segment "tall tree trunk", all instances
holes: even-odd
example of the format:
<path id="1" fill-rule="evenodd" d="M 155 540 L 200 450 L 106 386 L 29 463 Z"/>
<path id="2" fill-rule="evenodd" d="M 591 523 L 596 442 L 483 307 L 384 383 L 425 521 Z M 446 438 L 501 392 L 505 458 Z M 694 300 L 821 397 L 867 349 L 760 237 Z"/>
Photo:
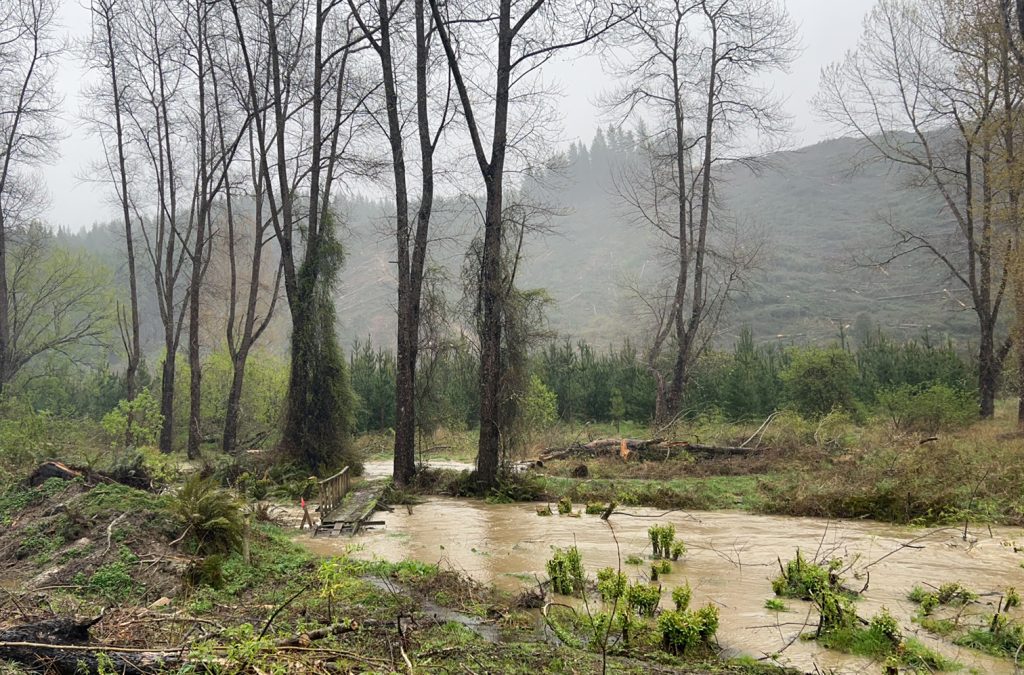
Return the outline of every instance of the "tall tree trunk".
<path id="1" fill-rule="evenodd" d="M 9 374 L 12 370 L 10 361 L 11 357 L 10 334 L 10 315 L 9 294 L 7 278 L 7 237 L 6 218 L 0 204 L 0 396 L 4 395 L 9 379 Z"/>
<path id="2" fill-rule="evenodd" d="M 160 430 L 159 445 L 161 452 L 170 453 L 173 448 L 173 426 L 174 400 L 176 347 L 172 335 L 172 329 L 168 326 L 165 330 L 165 354 L 162 368 L 161 391 L 161 405 L 160 410 L 163 417 L 163 423 Z"/>
<path id="3" fill-rule="evenodd" d="M 995 408 L 995 401 L 998 385 L 998 380 L 1000 369 L 994 343 L 994 326 L 984 322 L 981 327 L 981 331 L 978 355 L 978 365 L 979 411 L 982 418 L 987 419 L 993 417 Z"/>
<path id="4" fill-rule="evenodd" d="M 189 285 L 189 307 L 188 352 L 190 371 L 190 406 L 187 451 L 188 459 L 198 459 L 202 437 L 201 422 L 201 391 L 202 367 L 200 345 L 200 301 L 210 204 L 210 189 L 206 89 L 205 54 L 206 44 L 204 2 L 196 2 L 196 59 L 198 90 L 198 122 L 199 144 L 198 152 L 199 182 L 198 211 L 196 218 L 196 231 L 191 258 L 191 275 Z"/>
<path id="5" fill-rule="evenodd" d="M 119 199 L 121 206 L 126 249 L 130 301 L 130 325 L 125 329 L 127 333 L 125 337 L 126 359 L 125 383 L 128 400 L 134 399 L 138 391 L 137 378 L 141 360 L 141 347 L 136 265 L 132 222 L 131 218 L 122 112 L 122 103 L 113 36 L 113 3 L 100 3 L 96 12 L 102 17 L 109 70 L 113 107 L 117 153 L 117 166 L 119 185 Z"/>
<path id="6" fill-rule="evenodd" d="M 482 318 L 480 330 L 480 427 L 477 464 L 478 479 L 486 487 L 496 484 L 500 461 L 501 433 L 500 425 L 502 365 L 501 353 L 502 333 L 502 310 L 503 292 L 500 275 L 502 223 L 501 216 L 502 202 L 501 187 L 492 182 L 487 188 L 483 247 L 481 259 L 481 298 Z"/>
<path id="7" fill-rule="evenodd" d="M 227 399 L 224 430 L 223 431 L 222 447 L 225 452 L 230 454 L 237 450 L 240 405 L 244 381 L 245 364 L 248 356 L 247 349 L 239 349 L 232 359 L 233 370 L 231 383 Z"/>

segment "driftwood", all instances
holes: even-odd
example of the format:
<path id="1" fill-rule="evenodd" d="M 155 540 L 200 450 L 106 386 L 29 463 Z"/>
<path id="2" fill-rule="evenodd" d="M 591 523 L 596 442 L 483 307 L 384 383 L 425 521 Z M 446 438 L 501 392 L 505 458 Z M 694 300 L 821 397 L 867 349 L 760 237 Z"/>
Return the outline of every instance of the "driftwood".
<path id="1" fill-rule="evenodd" d="M 749 448 L 740 447 L 714 446 L 691 443 L 684 441 L 671 441 L 663 438 L 647 439 L 632 439 L 606 438 L 592 441 L 585 444 L 578 444 L 563 448 L 549 448 L 541 453 L 540 462 L 575 457 L 599 457 L 615 455 L 626 461 L 630 460 L 651 461 L 664 461 L 684 453 L 704 459 L 749 455 L 754 451 Z"/>

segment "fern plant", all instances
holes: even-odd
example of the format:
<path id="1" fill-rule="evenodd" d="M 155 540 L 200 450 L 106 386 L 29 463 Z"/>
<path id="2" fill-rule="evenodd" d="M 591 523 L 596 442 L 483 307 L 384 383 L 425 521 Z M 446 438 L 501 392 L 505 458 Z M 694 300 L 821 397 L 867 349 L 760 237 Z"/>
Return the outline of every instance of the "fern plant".
<path id="1" fill-rule="evenodd" d="M 231 492 L 218 486 L 214 481 L 195 475 L 187 480 L 181 489 L 171 500 L 170 510 L 183 526 L 187 540 L 197 554 L 204 555 L 232 553 L 241 549 L 244 535 L 245 525 L 241 505 Z"/>

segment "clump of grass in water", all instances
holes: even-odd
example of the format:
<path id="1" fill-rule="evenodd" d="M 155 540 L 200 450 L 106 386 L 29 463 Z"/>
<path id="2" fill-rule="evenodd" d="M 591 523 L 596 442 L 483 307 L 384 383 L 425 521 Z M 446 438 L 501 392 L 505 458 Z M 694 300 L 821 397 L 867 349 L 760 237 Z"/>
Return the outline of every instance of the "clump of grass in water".
<path id="1" fill-rule="evenodd" d="M 915 669 L 923 669 L 929 672 L 955 670 L 959 668 L 959 664 L 946 658 L 930 649 L 914 638 L 905 638 L 898 621 L 884 608 L 881 612 L 872 618 L 867 627 L 860 626 L 854 617 L 853 622 L 822 632 L 817 638 L 818 642 L 827 648 L 852 654 L 886 661 L 886 664 L 894 667 L 903 666 Z"/>

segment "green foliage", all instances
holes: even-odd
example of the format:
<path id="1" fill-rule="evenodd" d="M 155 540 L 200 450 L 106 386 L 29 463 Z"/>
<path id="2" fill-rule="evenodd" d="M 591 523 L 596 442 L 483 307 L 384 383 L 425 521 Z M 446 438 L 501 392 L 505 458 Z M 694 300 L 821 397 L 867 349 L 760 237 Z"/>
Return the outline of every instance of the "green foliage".
<path id="1" fill-rule="evenodd" d="M 805 348 L 791 351 L 788 364 L 780 374 L 787 399 L 799 413 L 815 417 L 825 415 L 834 409 L 853 410 L 858 374 L 855 361 L 851 354 L 840 349 Z"/>
<path id="2" fill-rule="evenodd" d="M 584 420 L 601 420 L 619 422 L 623 420 L 646 421 L 653 415 L 655 386 L 652 376 L 642 364 L 642 358 L 633 345 L 627 340 L 620 349 L 612 348 L 600 353 L 583 341 L 575 343 L 569 340 L 548 343 L 536 358 L 543 382 L 556 394 L 559 418 L 565 421 Z"/>
<path id="3" fill-rule="evenodd" d="M 170 500 L 170 511 L 185 529 L 187 538 L 196 552 L 203 555 L 231 553 L 241 548 L 245 526 L 240 502 L 228 491 L 219 487 L 210 479 L 205 479 L 193 474 Z"/>
<path id="4" fill-rule="evenodd" d="M 604 602 L 610 604 L 623 598 L 626 592 L 627 584 L 627 578 L 625 574 L 617 571 L 610 567 L 606 567 L 598 571 L 597 576 L 597 589 L 600 596 Z"/>
<path id="5" fill-rule="evenodd" d="M 585 513 L 588 515 L 601 515 L 606 511 L 607 505 L 603 503 L 597 502 L 592 503 L 588 503 L 585 508 Z"/>
<path id="6" fill-rule="evenodd" d="M 1004 614 L 992 615 L 987 627 L 978 627 L 970 629 L 964 634 L 954 639 L 954 643 L 960 646 L 965 646 L 998 656 L 1017 658 L 1024 649 L 1024 625 L 1011 620 Z"/>
<path id="7" fill-rule="evenodd" d="M 50 437 L 52 429 L 52 416 L 46 412 L 37 412 L 24 402 L 13 398 L 0 399 L 0 461 L 0 472 L 7 470 L 20 472 L 23 468 L 39 462 L 56 447 Z"/>
<path id="8" fill-rule="evenodd" d="M 117 560 L 99 567 L 89 576 L 80 572 L 73 579 L 74 584 L 80 587 L 79 592 L 84 595 L 99 597 L 112 604 L 122 603 L 139 591 L 132 575 L 132 567 L 137 564 L 138 558 L 127 548 L 121 547 Z"/>
<path id="9" fill-rule="evenodd" d="M 324 472 L 347 465 L 358 471 L 362 464 L 352 450 L 351 435 L 355 427 L 356 398 L 351 385 L 348 368 L 337 340 L 333 287 L 343 260 L 342 247 L 335 237 L 333 217 L 328 210 L 315 249 L 308 251 L 297 272 L 297 287 L 292 307 L 291 353 L 286 413 L 281 445 L 291 458 L 313 471 Z"/>
<path id="10" fill-rule="evenodd" d="M 781 371 L 784 355 L 776 345 L 760 347 L 755 346 L 752 332 L 749 327 L 744 327 L 736 344 L 729 367 L 722 376 L 720 399 L 721 408 L 729 419 L 764 418 L 778 407 L 782 397 L 782 386 Z"/>
<path id="11" fill-rule="evenodd" d="M 679 610 L 666 611 L 658 618 L 658 626 L 661 633 L 663 648 L 670 653 L 680 655 L 685 655 L 701 647 L 709 647 L 717 631 L 719 624 L 719 615 L 717 607 L 710 604 L 695 611 Z"/>
<path id="12" fill-rule="evenodd" d="M 877 394 L 879 406 L 891 420 L 894 426 L 900 430 L 933 433 L 938 431 L 965 427 L 977 418 L 977 406 L 971 395 L 966 391 L 954 389 L 944 384 L 920 385 L 916 386 L 905 384 L 895 387 L 882 389 Z"/>
<path id="13" fill-rule="evenodd" d="M 683 586 L 677 586 L 672 591 L 672 599 L 677 611 L 684 611 L 688 609 L 692 596 L 692 589 L 687 581 Z"/>
<path id="14" fill-rule="evenodd" d="M 886 660 L 898 666 L 902 665 L 915 672 L 938 672 L 957 670 L 959 665 L 927 647 L 916 639 L 910 638 L 894 644 L 889 635 L 869 627 L 851 626 L 829 632 L 820 636 L 817 640 L 827 648 L 879 660 Z"/>
<path id="15" fill-rule="evenodd" d="M 903 640 L 903 635 L 899 623 L 884 607 L 881 612 L 873 617 L 870 621 L 868 630 L 876 635 L 889 641 L 894 647 L 899 645 Z"/>
<path id="16" fill-rule="evenodd" d="M 547 571 L 551 581 L 552 591 L 564 595 L 581 595 L 585 589 L 586 579 L 582 564 L 582 559 L 578 549 L 574 546 L 566 549 L 555 549 L 553 556 L 546 564 Z"/>
<path id="17" fill-rule="evenodd" d="M 608 414 L 612 421 L 615 422 L 617 431 L 619 430 L 621 422 L 626 414 L 626 405 L 621 392 L 618 388 L 613 387 L 610 393 Z"/>
<path id="18" fill-rule="evenodd" d="M 644 559 L 640 556 L 635 554 L 628 554 L 624 560 L 625 563 L 629 565 L 641 565 L 644 563 Z"/>
<path id="19" fill-rule="evenodd" d="M 777 598 L 767 598 L 764 603 L 764 607 L 767 609 L 778 612 L 782 612 L 789 611 L 788 606 L 781 600 Z"/>
<path id="20" fill-rule="evenodd" d="M 393 352 L 380 348 L 374 349 L 371 340 L 368 336 L 364 342 L 356 341 L 351 350 L 349 366 L 352 384 L 359 404 L 356 416 L 356 431 L 361 431 L 394 429 L 396 416 L 395 402 L 396 380 L 396 360 Z"/>
<path id="21" fill-rule="evenodd" d="M 670 552 L 670 556 L 673 561 L 676 561 L 682 556 L 686 553 L 686 549 L 685 544 L 681 541 L 674 541 L 671 546 Z"/>
<path id="22" fill-rule="evenodd" d="M 103 417 L 100 424 L 115 446 L 129 448 L 156 444 L 164 420 L 160 412 L 160 402 L 150 393 L 149 389 L 142 389 L 133 400 L 120 400 L 117 406 Z"/>
<path id="23" fill-rule="evenodd" d="M 257 350 L 250 353 L 246 360 L 241 395 L 239 400 L 237 441 L 240 448 L 269 447 L 277 441 L 286 402 L 289 373 L 288 363 L 281 357 L 266 351 Z M 234 365 L 226 348 L 222 348 L 209 356 L 204 362 L 201 392 L 202 419 L 204 428 L 211 435 L 219 438 L 223 432 L 227 413 L 228 400 L 234 374 Z M 176 427 L 187 431 L 187 407 L 181 407 L 183 417 L 176 419 Z"/>
<path id="24" fill-rule="evenodd" d="M 654 563 L 654 566 L 657 570 L 660 575 L 670 574 L 673 570 L 671 562 L 666 559 L 664 559 Z"/>
<path id="25" fill-rule="evenodd" d="M 654 558 L 668 557 L 671 555 L 673 546 L 675 539 L 675 528 L 673 524 L 657 525 L 651 526 L 648 530 L 649 538 L 651 542 L 653 555 Z"/>
<path id="26" fill-rule="evenodd" d="M 538 375 L 534 374 L 530 379 L 522 409 L 523 423 L 527 429 L 543 429 L 552 425 L 557 419 L 557 395 L 547 387 Z"/>
<path id="27" fill-rule="evenodd" d="M 572 500 L 569 496 L 565 496 L 558 500 L 557 508 L 560 515 L 570 514 L 573 509 L 573 505 Z"/>
<path id="28" fill-rule="evenodd" d="M 661 587 L 657 585 L 640 582 L 634 582 L 629 585 L 626 591 L 626 603 L 628 610 L 635 613 L 636 615 L 650 617 L 654 615 L 660 601 L 661 593 Z"/>
<path id="29" fill-rule="evenodd" d="M 953 582 L 941 584 L 937 593 L 938 602 L 943 605 L 965 605 L 976 600 L 978 596 L 959 583 Z"/>
<path id="30" fill-rule="evenodd" d="M 782 574 L 772 581 L 772 588 L 777 596 L 806 600 L 812 600 L 826 591 L 838 591 L 842 582 L 836 575 L 843 562 L 837 559 L 830 562 L 828 566 L 808 561 L 798 548 L 795 558 L 787 562 Z"/>
<path id="31" fill-rule="evenodd" d="M 1011 586 L 1012 587 L 1007 588 L 1004 598 L 1003 605 L 1004 609 L 1009 609 L 1017 607 L 1021 605 L 1021 597 L 1016 588 Z"/>

